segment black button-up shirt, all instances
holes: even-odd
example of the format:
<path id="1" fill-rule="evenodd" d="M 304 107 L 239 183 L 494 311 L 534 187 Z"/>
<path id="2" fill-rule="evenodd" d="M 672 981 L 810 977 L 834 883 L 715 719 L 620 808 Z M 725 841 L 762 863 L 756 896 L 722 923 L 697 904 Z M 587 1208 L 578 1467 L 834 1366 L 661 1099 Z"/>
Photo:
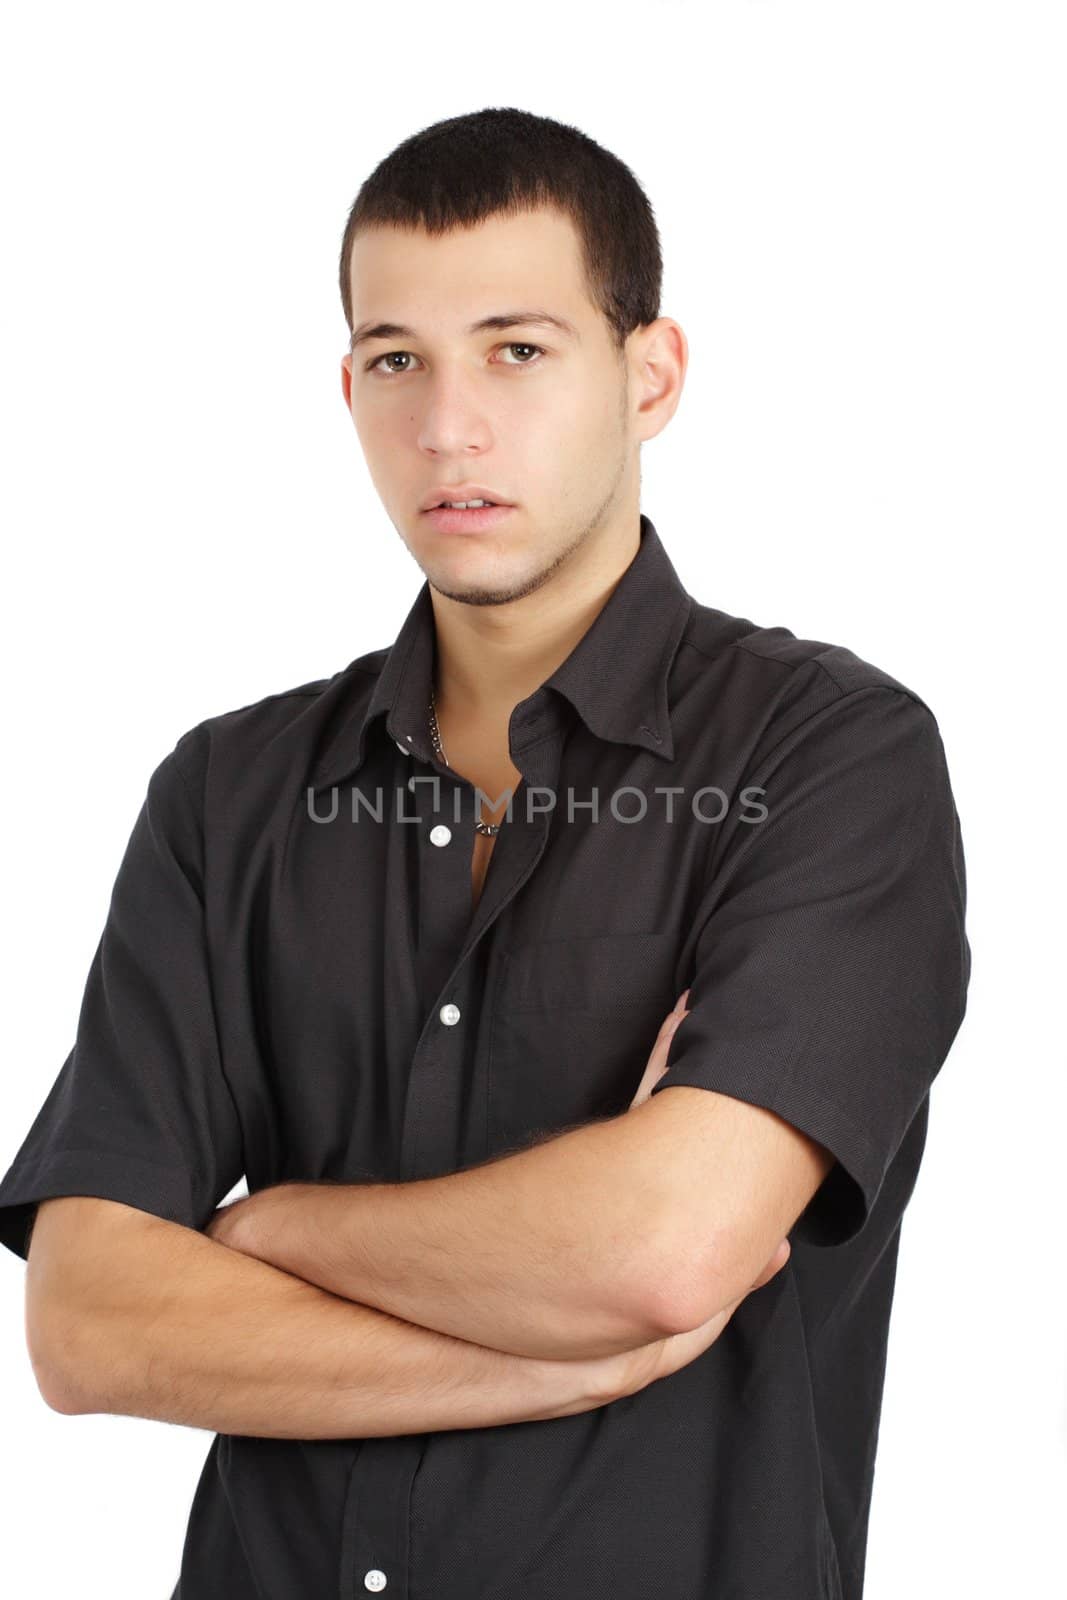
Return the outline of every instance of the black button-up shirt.
<path id="1" fill-rule="evenodd" d="M 190 1514 L 178 1590 L 184 1600 L 298 1600 L 383 1590 L 397 1600 L 649 1600 L 859 1600 L 900 1222 L 921 1162 L 931 1086 L 963 1018 L 970 965 L 960 830 L 936 719 L 919 695 L 849 650 L 722 613 L 687 594 L 650 519 L 641 516 L 641 548 L 575 650 L 510 716 L 509 753 L 521 776 L 472 914 L 473 787 L 434 758 L 426 719 L 436 643 L 428 584 L 423 585 L 393 646 L 363 655 L 336 674 L 201 722 L 156 767 L 119 871 L 70 1054 L 0 1187 L 0 1239 L 25 1258 L 35 1201 L 69 1193 L 111 1198 L 199 1230 L 244 1174 L 252 1191 L 288 1180 L 394 1183 L 457 1171 L 584 1121 L 627 1112 L 661 1021 L 687 985 L 690 1007 L 653 1094 L 691 1084 L 767 1107 L 828 1148 L 837 1161 L 794 1231 L 788 1265 L 742 1303 L 720 1337 L 687 1366 L 613 1403 L 551 1420 L 378 1437 L 301 1441 L 216 1434 Z"/>

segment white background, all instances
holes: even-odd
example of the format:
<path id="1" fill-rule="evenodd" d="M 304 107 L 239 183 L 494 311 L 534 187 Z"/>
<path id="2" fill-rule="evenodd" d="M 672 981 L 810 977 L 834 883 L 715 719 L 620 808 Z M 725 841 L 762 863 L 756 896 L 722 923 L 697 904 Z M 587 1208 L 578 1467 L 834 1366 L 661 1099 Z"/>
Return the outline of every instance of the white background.
<path id="1" fill-rule="evenodd" d="M 422 579 L 371 487 L 340 389 L 346 333 L 335 277 L 342 228 L 360 182 L 397 141 L 442 116 L 508 103 L 575 123 L 630 164 L 653 201 L 666 255 L 663 309 L 687 330 L 692 360 L 679 414 L 643 452 L 644 502 L 686 586 L 705 604 L 855 649 L 918 691 L 938 715 L 963 826 L 974 964 L 967 1019 L 933 1092 L 927 1153 L 903 1231 L 870 1530 L 866 1600 L 1062 1595 L 1065 1558 L 1052 1533 L 1065 1497 L 1065 1407 L 1062 733 L 1065 384 L 1063 9 L 1031 3 L 686 3 L 601 7 L 251 5 L 47 5 L 9 8 L 2 41 L 3 250 L 0 256 L 5 624 L 3 1171 L 66 1057 L 115 872 L 152 768 L 202 718 L 320 676 L 391 640 Z M 210 1434 L 131 1418 L 53 1414 L 38 1395 L 24 1346 L 22 1263 L 0 1260 L 0 1406 L 6 1419 L 0 1585 L 9 1594 L 167 1600 L 177 1572 L 188 1509 Z"/>

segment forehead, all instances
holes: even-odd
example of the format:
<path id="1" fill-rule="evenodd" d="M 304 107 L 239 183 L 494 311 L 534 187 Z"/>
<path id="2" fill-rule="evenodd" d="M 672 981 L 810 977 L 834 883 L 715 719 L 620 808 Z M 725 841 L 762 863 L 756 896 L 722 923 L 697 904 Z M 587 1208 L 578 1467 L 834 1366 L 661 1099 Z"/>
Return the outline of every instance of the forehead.
<path id="1" fill-rule="evenodd" d="M 596 313 L 587 293 L 579 236 L 570 218 L 552 207 L 510 216 L 493 216 L 473 226 L 434 236 L 424 230 L 375 226 L 358 235 L 353 243 L 349 272 L 354 326 L 367 319 L 401 321 L 419 328 L 465 326 L 482 312 L 517 305 L 545 307 L 577 323 L 590 321 Z"/>

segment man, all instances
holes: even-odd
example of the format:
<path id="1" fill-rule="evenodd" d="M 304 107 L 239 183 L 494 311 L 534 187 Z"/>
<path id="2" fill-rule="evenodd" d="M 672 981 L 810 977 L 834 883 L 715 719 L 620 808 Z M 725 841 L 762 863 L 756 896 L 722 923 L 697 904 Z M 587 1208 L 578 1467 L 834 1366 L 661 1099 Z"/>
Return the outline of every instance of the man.
<path id="1" fill-rule="evenodd" d="M 189 1520 L 178 1588 L 182 1600 L 409 1594 L 468 1600 L 730 1595 L 793 1600 L 860 1596 L 897 1242 L 924 1145 L 930 1088 L 962 1020 L 970 965 L 961 838 L 937 723 L 918 694 L 851 651 L 711 609 L 687 594 L 640 499 L 639 449 L 676 411 L 688 360 L 683 330 L 659 312 L 660 255 L 651 209 L 629 168 L 574 129 L 515 109 L 490 109 L 425 129 L 389 155 L 361 188 L 344 234 L 340 287 L 352 340 L 341 365 L 344 398 L 386 513 L 426 579 L 395 641 L 332 675 L 200 722 L 152 772 L 86 987 L 75 1046 L 0 1188 L 0 1238 L 27 1261 L 27 1330 L 36 1379 L 54 1409 L 159 1417 L 215 1431 Z M 219 1207 L 244 1174 L 250 1196 Z"/>

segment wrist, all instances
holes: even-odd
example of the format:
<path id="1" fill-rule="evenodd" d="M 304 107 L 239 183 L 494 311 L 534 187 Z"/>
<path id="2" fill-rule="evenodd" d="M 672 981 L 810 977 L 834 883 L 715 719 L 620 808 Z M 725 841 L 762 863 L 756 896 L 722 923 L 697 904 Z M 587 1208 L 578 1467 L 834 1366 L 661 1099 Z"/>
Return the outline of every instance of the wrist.
<path id="1" fill-rule="evenodd" d="M 542 1384 L 548 1416 L 559 1416 L 582 1412 L 609 1404 L 633 1391 L 638 1385 L 632 1384 L 627 1352 L 605 1357 L 586 1359 L 536 1359 L 538 1381 Z"/>

